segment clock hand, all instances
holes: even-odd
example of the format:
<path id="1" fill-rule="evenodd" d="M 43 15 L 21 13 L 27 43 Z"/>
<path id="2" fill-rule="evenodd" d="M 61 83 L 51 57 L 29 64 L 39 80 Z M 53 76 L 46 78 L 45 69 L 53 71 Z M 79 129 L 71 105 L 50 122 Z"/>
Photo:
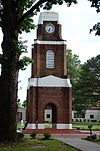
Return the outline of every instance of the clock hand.
<path id="1" fill-rule="evenodd" d="M 47 31 L 50 31 L 50 27 L 49 30 Z"/>

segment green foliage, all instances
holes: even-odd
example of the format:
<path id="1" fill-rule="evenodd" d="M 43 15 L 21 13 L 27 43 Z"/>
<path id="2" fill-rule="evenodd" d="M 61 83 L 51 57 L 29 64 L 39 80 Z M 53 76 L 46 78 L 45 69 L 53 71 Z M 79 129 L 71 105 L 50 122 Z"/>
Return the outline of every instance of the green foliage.
<path id="1" fill-rule="evenodd" d="M 49 132 L 45 132 L 44 135 L 44 139 L 46 139 L 46 140 L 50 139 L 51 135 Z"/>
<path id="2" fill-rule="evenodd" d="M 22 53 L 27 53 L 27 45 L 26 47 L 27 40 L 23 41 L 22 42 L 21 38 L 20 36 L 18 43 L 18 52 L 20 56 Z"/>
<path id="3" fill-rule="evenodd" d="M 76 122 L 76 121 L 72 123 L 73 129 L 77 129 L 80 128 L 80 130 L 87 130 L 88 132 L 89 128 L 88 127 L 90 123 L 88 122 Z M 92 131 L 100 131 L 100 122 L 91 122 L 92 126 L 93 124 Z"/>
<path id="4" fill-rule="evenodd" d="M 89 124 L 88 126 L 90 133 L 90 137 L 92 134 L 92 129 L 93 125 L 91 124 Z"/>
<path id="5" fill-rule="evenodd" d="M 92 135 L 86 137 L 85 139 L 90 141 L 94 141 L 97 140 L 97 135 L 96 134 L 92 134 Z"/>
<path id="6" fill-rule="evenodd" d="M 67 145 L 60 141 L 51 139 L 50 140 L 46 140 L 44 141 L 40 139 L 38 140 L 39 139 L 32 140 L 34 139 L 23 139 L 23 141 L 17 142 L 16 143 L 0 144 L 0 151 L 78 151 L 78 149 L 76 149 L 68 145 Z"/>
<path id="7" fill-rule="evenodd" d="M 20 1 L 19 1 L 17 10 L 19 14 L 23 14 L 24 11 L 28 11 L 29 8 L 32 7 L 32 6 L 36 0 L 22 0 Z"/>
<path id="8" fill-rule="evenodd" d="M 48 1 L 44 1 L 46 2 L 44 6 L 43 5 L 43 9 L 50 10 L 51 9 L 53 5 L 57 5 L 57 4 L 61 5 L 65 2 L 66 3 L 68 7 L 73 3 L 76 4 L 77 2 L 77 0 L 50 0 L 52 1 L 46 0 Z"/>
<path id="9" fill-rule="evenodd" d="M 23 123 L 17 122 L 17 130 L 22 130 L 24 128 L 25 124 Z"/>
<path id="10" fill-rule="evenodd" d="M 77 1 L 75 0 L 50 0 L 52 1 L 44 0 L 39 1 L 33 0 L 22 0 L 20 1 L 12 1 L 11 4 L 9 0 L 8 3 L 8 5 L 5 7 L 9 7 L 10 4 L 10 8 L 12 8 L 12 9 L 10 9 L 8 13 L 9 14 L 13 14 L 11 15 L 15 18 L 14 19 L 12 24 L 16 27 L 14 27 L 17 34 L 16 35 L 23 32 L 23 31 L 28 32 L 29 32 L 37 26 L 34 24 L 34 20 L 33 19 L 34 15 L 36 15 L 40 10 L 40 8 L 47 9 L 51 9 L 53 5 L 60 4 L 58 5 L 62 5 L 65 1 L 69 6 L 73 3 L 77 3 Z M 26 41 L 22 41 L 19 39 L 18 41 L 14 39 L 12 39 L 12 52 L 13 50 L 17 52 L 18 52 L 19 56 L 20 55 L 24 52 L 26 52 L 27 48 L 27 46 L 23 44 L 27 42 Z M 25 58 L 23 58 L 23 62 L 21 59 L 19 62 L 19 69 L 24 69 L 23 65 L 27 66 L 29 64 L 30 60 Z M 2 6 L 2 7 L 6 5 L 5 1 Z M 25 59 L 28 62 L 26 63 L 25 64 Z M 2 21 L 4 17 L 2 18 L 1 19 L 1 23 Z M 12 12 L 12 10 L 13 9 L 15 9 L 13 11 L 15 12 Z M 15 31 L 12 31 L 12 35 L 13 33 Z M 1 56 L 0 58 L 0 63 L 1 61 Z M 1 26 L 2 28 L 3 30 L 3 26 Z M 16 23 L 15 25 L 13 24 Z"/>
<path id="11" fill-rule="evenodd" d="M 1 108 L 0 107 L 1 114 L 0 119 L 2 119 L 2 123 L 0 120 L 0 141 L 4 141 L 4 139 L 9 141 L 17 139 L 16 138 L 16 131 L 15 133 L 16 124 L 15 126 L 16 120 L 16 112 L 13 111 L 16 109 L 17 93 L 18 88 L 17 88 L 19 69 L 20 69 L 24 70 L 25 68 L 28 64 L 33 62 L 32 58 L 26 57 L 26 56 L 20 59 L 20 55 L 24 52 L 26 52 L 26 47 L 23 42 L 18 39 L 20 32 L 21 34 L 24 30 L 26 32 L 30 32 L 30 30 L 35 28 L 33 18 L 41 8 L 48 9 L 50 9 L 53 5 L 54 4 L 58 4 L 60 5 L 65 2 L 69 7 L 72 3 L 76 3 L 76 0 L 26 0 L 10 0 L 4 1 L 6 0 L 1 0 L 0 7 L 0 26 L 2 30 L 3 34 L 2 51 L 4 60 L 5 59 L 7 59 L 7 61 L 2 62 L 2 57 L 0 54 L 0 63 L 2 63 L 2 65 L 1 71 L 2 87 L 2 95 L 1 104 L 4 106 L 0 106 Z M 8 116 L 11 121 L 10 123 L 9 121 L 9 127 L 8 124 L 7 118 Z M 7 116 L 7 106 L 9 106 L 9 113 Z M 8 100 L 8 104 L 6 104 L 6 100 Z M 6 114 L 2 113 L 5 111 Z M 6 133 L 4 133 L 6 128 Z M 4 115 L 3 117 L 1 116 Z M 13 120 L 10 119 L 15 119 Z"/>
<path id="12" fill-rule="evenodd" d="M 34 131 L 30 134 L 30 135 L 34 140 L 36 136 L 36 132 Z"/>
<path id="13" fill-rule="evenodd" d="M 100 6 L 99 2 L 100 0 L 87 0 L 90 1 L 92 3 L 91 6 L 91 7 L 95 7 L 97 10 L 96 9 L 97 13 L 100 12 L 100 10 L 99 6 Z"/>
<path id="14" fill-rule="evenodd" d="M 95 7 L 98 14 L 100 11 L 100 1 L 98 0 L 87 0 L 90 1 L 92 3 L 91 6 L 91 7 Z M 90 33 L 93 31 L 95 31 L 95 35 L 96 35 L 100 36 L 100 22 L 98 22 L 98 23 L 94 25 L 92 29 L 90 29 Z"/>
<path id="15" fill-rule="evenodd" d="M 92 106 L 96 106 L 100 101 L 100 83 L 99 85 L 100 81 L 100 55 L 97 56 L 92 58 L 82 65 L 80 76 L 80 77 L 75 88 L 76 93 L 74 102 L 75 110 L 84 110 L 91 107 Z"/>
<path id="16" fill-rule="evenodd" d="M 73 89 L 72 93 L 73 91 L 73 101 L 75 97 L 76 94 L 77 96 L 76 92 L 77 94 L 76 89 L 77 81 L 79 80 L 81 69 L 81 61 L 79 60 L 79 56 L 75 54 L 72 53 L 72 50 L 68 49 L 67 50 L 66 56 L 67 60 L 67 69 L 68 77 L 70 78 Z M 73 110 L 75 108 L 74 105 L 75 105 L 73 102 Z"/>
<path id="17" fill-rule="evenodd" d="M 72 50 L 68 49 L 67 50 L 66 56 L 67 58 L 67 71 L 68 69 L 67 73 L 68 71 L 68 76 L 71 80 L 71 82 L 73 86 L 74 89 L 74 86 L 77 82 L 78 78 L 79 79 L 81 68 L 81 61 L 79 60 L 79 56 L 75 54 L 72 54 Z"/>
<path id="18" fill-rule="evenodd" d="M 49 10 L 53 7 L 52 6 L 57 4 L 62 5 L 64 2 L 68 4 L 66 5 L 69 6 L 73 3 L 75 3 L 76 5 L 77 1 L 75 0 L 50 0 L 52 1 L 46 0 L 37 1 L 35 0 L 23 0 L 19 2 L 18 9 L 17 9 L 20 16 L 23 16 L 21 17 L 22 21 L 21 19 L 20 29 L 19 30 L 21 34 L 22 32 L 23 31 L 30 32 L 30 30 L 35 28 L 36 27 L 33 20 L 33 16 L 38 14 L 37 13 L 38 11 L 39 13 L 41 8 L 48 10 Z"/>
<path id="19" fill-rule="evenodd" d="M 33 16 L 28 16 L 28 17 L 24 19 L 25 20 L 21 23 L 20 32 L 21 34 L 23 30 L 24 31 L 27 33 L 31 31 L 31 30 L 36 28 L 36 24 L 35 26 L 33 19 Z"/>
<path id="20" fill-rule="evenodd" d="M 22 139 L 24 136 L 24 134 L 20 132 L 21 133 L 17 133 L 17 138 Z"/>
<path id="21" fill-rule="evenodd" d="M 96 35 L 100 36 L 100 21 L 99 23 L 95 24 L 91 30 L 90 28 L 90 34 L 92 31 L 96 31 L 95 34 Z"/>
<path id="22" fill-rule="evenodd" d="M 33 63 L 33 59 L 32 59 L 29 57 L 24 56 L 23 58 L 19 60 L 18 64 L 18 68 L 22 70 L 25 70 L 26 69 L 26 65 L 27 66 L 31 63 Z"/>
<path id="23" fill-rule="evenodd" d="M 22 105 L 24 108 L 27 107 L 27 100 L 24 100 L 22 104 Z"/>

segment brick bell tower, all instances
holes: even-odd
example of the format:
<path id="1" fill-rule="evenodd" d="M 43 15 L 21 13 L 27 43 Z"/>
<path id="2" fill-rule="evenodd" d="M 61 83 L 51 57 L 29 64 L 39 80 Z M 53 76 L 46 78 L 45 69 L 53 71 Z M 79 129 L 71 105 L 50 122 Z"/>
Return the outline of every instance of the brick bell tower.
<path id="1" fill-rule="evenodd" d="M 44 129 L 45 127 L 45 121 L 48 121 L 52 123 L 52 128 L 63 129 L 71 129 L 72 127 L 71 121 L 72 115 L 72 95 L 71 90 L 72 90 L 71 86 L 70 81 L 67 77 L 66 58 L 66 41 L 62 39 L 61 30 L 61 26 L 59 22 L 59 20 L 58 13 L 52 12 L 41 12 L 39 18 L 38 22 L 37 35 L 37 39 L 34 40 L 34 42 L 32 50 L 32 58 L 34 59 L 34 63 L 32 65 L 31 77 L 28 82 L 27 99 L 28 103 L 27 108 L 27 129 Z"/>

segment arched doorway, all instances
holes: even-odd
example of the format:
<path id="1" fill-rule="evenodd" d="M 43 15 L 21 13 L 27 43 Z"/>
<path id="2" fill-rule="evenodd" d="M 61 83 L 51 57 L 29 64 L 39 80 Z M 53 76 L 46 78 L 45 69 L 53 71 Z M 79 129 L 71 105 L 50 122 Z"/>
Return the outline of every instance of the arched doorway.
<path id="1" fill-rule="evenodd" d="M 55 104 L 49 103 L 45 106 L 44 115 L 45 127 L 54 128 L 56 128 L 57 118 L 57 109 Z M 47 125 L 48 125 L 48 126 L 47 127 Z"/>

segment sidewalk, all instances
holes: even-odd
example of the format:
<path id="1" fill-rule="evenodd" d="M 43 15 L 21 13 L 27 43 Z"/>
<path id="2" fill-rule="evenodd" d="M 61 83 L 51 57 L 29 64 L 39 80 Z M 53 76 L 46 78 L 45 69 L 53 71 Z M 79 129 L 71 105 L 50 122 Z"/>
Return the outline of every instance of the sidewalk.
<path id="1" fill-rule="evenodd" d="M 80 139 L 83 138 L 89 135 L 89 131 L 84 132 L 86 131 L 71 130 L 67 130 L 55 129 L 38 129 L 36 130 L 35 130 L 38 136 L 40 137 L 42 136 L 44 132 L 49 132 L 52 136 L 52 137 L 61 141 L 64 142 L 64 143 L 74 147 L 80 150 L 81 151 L 100 151 L 100 145 L 84 140 Z M 24 130 L 23 133 L 27 135 L 31 134 L 33 130 L 34 129 L 30 130 Z M 100 132 L 94 132 L 99 135 L 100 133 Z"/>
<path id="2" fill-rule="evenodd" d="M 76 137 L 72 135 L 70 137 L 66 136 L 67 137 L 57 137 L 55 138 L 63 142 L 64 142 L 64 143 L 74 147 L 82 151 L 100 151 L 100 145 L 94 143 L 84 140 L 83 140 L 80 138 L 76 136 Z"/>

